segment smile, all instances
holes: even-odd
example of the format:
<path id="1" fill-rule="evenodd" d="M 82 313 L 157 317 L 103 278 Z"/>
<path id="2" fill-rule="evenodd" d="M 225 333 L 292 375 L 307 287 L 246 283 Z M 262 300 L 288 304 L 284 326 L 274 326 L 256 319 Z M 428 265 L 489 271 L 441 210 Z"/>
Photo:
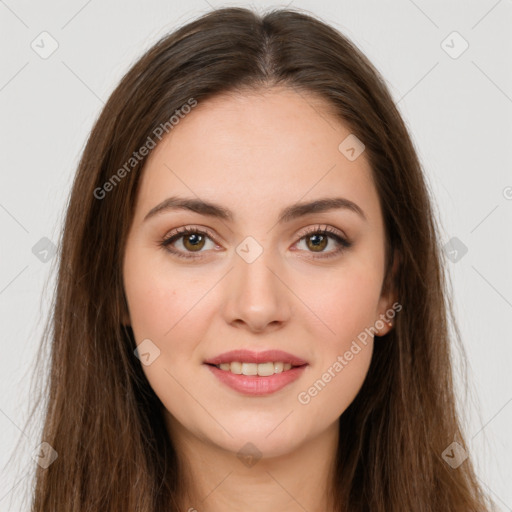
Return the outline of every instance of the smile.
<path id="1" fill-rule="evenodd" d="M 242 394 L 256 396 L 267 395 L 279 391 L 298 379 L 309 365 L 307 361 L 297 356 L 278 350 L 268 350 L 260 352 L 245 350 L 236 350 L 219 355 L 203 362 L 220 383 Z"/>
<path id="2" fill-rule="evenodd" d="M 215 366 L 221 370 L 230 372 L 234 374 L 250 376 L 269 376 L 290 370 L 292 367 L 291 363 L 276 362 L 254 363 L 230 362 L 232 363 L 223 363 Z"/>

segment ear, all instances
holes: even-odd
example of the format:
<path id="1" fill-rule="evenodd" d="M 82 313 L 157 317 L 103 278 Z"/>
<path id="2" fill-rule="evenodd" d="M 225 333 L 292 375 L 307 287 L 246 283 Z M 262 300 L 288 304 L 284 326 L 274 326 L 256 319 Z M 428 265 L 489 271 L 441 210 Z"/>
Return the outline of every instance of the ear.
<path id="1" fill-rule="evenodd" d="M 394 317 L 401 307 L 395 309 L 393 306 L 398 300 L 396 286 L 396 279 L 401 262 L 401 256 L 398 250 L 396 248 L 393 253 L 393 259 L 391 272 L 385 279 L 383 285 L 380 299 L 378 305 L 378 314 L 374 324 L 378 329 L 377 330 L 376 336 L 383 336 L 389 333 L 393 327 L 394 323 Z M 380 328 L 377 326 L 383 326 Z"/>

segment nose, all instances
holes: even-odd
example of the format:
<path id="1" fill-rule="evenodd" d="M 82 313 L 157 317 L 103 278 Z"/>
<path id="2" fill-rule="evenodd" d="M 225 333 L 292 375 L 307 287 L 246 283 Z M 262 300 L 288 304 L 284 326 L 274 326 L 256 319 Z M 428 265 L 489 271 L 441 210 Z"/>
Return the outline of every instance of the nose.
<path id="1" fill-rule="evenodd" d="M 236 256 L 233 270 L 229 272 L 225 290 L 226 298 L 224 313 L 226 322 L 238 328 L 244 328 L 252 332 L 272 331 L 283 327 L 289 320 L 291 315 L 293 294 L 286 285 L 286 280 L 283 269 L 276 263 L 275 259 L 271 261 L 269 251 L 264 251 L 256 260 L 249 263 L 241 257 Z"/>

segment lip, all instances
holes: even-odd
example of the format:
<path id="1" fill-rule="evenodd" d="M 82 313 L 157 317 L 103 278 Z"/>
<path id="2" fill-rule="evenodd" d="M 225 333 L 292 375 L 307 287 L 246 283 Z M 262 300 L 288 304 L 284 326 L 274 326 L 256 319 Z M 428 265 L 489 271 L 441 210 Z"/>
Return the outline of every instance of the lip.
<path id="1" fill-rule="evenodd" d="M 298 379 L 302 374 L 308 365 L 306 364 L 301 366 L 293 367 L 289 370 L 269 376 L 250 376 L 234 374 L 229 371 L 222 370 L 213 365 L 207 364 L 207 368 L 224 384 L 228 386 L 232 389 L 243 394 L 255 396 L 267 395 L 278 391 Z"/>
<path id="2" fill-rule="evenodd" d="M 306 365 L 309 363 L 298 356 L 279 350 L 267 350 L 258 352 L 241 349 L 223 353 L 213 358 L 204 361 L 205 364 L 212 365 L 216 365 L 224 363 L 238 362 L 255 363 L 278 362 L 289 363 L 293 366 L 301 366 Z"/>
<path id="3" fill-rule="evenodd" d="M 243 394 L 255 396 L 267 395 L 278 391 L 298 379 L 307 367 L 309 363 L 303 359 L 292 354 L 279 350 L 267 350 L 258 352 L 240 349 L 223 353 L 213 358 L 209 359 L 203 362 L 211 372 L 216 377 L 224 384 L 234 390 Z M 221 369 L 214 366 L 224 363 L 232 363 L 230 362 L 253 363 L 280 362 L 292 364 L 292 369 L 269 376 L 248 376 L 241 374 L 236 374 Z"/>

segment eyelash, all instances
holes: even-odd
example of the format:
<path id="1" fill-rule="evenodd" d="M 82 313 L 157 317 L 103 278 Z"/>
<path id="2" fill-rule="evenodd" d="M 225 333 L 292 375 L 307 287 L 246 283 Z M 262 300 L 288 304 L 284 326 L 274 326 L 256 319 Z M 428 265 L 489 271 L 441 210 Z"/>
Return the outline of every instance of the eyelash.
<path id="1" fill-rule="evenodd" d="M 172 233 L 161 241 L 159 245 L 178 257 L 186 259 L 201 259 L 202 255 L 186 255 L 180 251 L 171 248 L 172 243 L 190 234 L 196 234 L 208 237 L 214 242 L 217 243 L 214 236 L 207 230 L 198 229 L 193 227 L 184 227 Z M 352 246 L 352 242 L 341 236 L 327 225 L 323 229 L 320 225 L 310 229 L 299 238 L 298 242 L 314 234 L 326 236 L 336 241 L 341 246 L 337 249 L 322 256 L 318 256 L 313 252 L 312 259 L 325 259 L 337 256 Z"/>

